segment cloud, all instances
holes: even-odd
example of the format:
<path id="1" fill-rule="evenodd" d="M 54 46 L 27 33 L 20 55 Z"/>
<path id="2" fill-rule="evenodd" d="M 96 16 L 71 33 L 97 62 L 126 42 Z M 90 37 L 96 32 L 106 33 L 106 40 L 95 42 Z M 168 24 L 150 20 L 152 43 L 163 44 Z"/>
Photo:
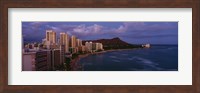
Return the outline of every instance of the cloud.
<path id="1" fill-rule="evenodd" d="M 22 22 L 22 32 L 25 38 L 26 37 L 28 39 L 41 38 L 41 39 L 45 37 L 45 34 L 46 30 L 51 29 L 57 32 L 57 34 L 58 36 L 60 32 L 65 32 L 69 34 L 70 35 L 74 35 L 78 37 L 79 38 L 86 38 L 84 39 L 93 38 L 91 39 L 100 38 L 110 38 L 114 37 L 133 38 L 144 38 L 159 37 L 163 37 L 176 36 L 178 33 L 178 28 L 177 22 L 169 22 L 171 23 L 163 22 L 126 22 L 118 24 L 114 26 L 111 25 L 114 23 L 108 24 L 101 24 L 97 23 L 91 24 L 79 23 L 81 24 L 75 24 L 68 22 Z M 175 33 L 173 32 L 176 31 Z"/>
<path id="2" fill-rule="evenodd" d="M 86 24 L 83 24 L 79 25 L 61 25 L 56 27 L 60 29 L 58 30 L 62 30 L 62 31 L 77 35 L 81 36 L 94 35 L 103 34 L 105 30 L 106 32 L 107 28 L 103 26 L 96 24 L 95 24 L 88 26 L 84 25 Z"/>
<path id="3" fill-rule="evenodd" d="M 118 29 L 114 30 L 118 33 L 125 32 L 127 29 L 127 27 L 122 25 L 120 25 Z"/>
<path id="4" fill-rule="evenodd" d="M 156 31 L 161 30 L 159 31 L 166 30 L 175 29 L 173 28 L 177 27 L 166 22 L 126 22 L 125 21 L 124 26 L 128 31 Z"/>
<path id="5" fill-rule="evenodd" d="M 48 29 L 59 31 L 62 30 L 60 28 L 55 26 L 45 25 L 45 28 Z"/>
<path id="6" fill-rule="evenodd" d="M 100 34 L 103 29 L 103 26 L 95 24 L 94 25 L 86 27 L 87 28 L 85 29 L 91 33 L 96 34 Z"/>
<path id="7" fill-rule="evenodd" d="M 55 31 L 59 33 L 60 32 L 65 32 L 71 35 L 75 35 L 81 37 L 93 35 L 97 35 L 110 34 L 116 34 L 125 32 L 127 29 L 128 28 L 124 25 L 120 25 L 120 26 L 115 28 L 104 26 L 98 24 L 88 25 L 86 26 L 85 24 L 75 25 L 66 24 L 62 24 L 58 22 L 56 23 L 58 24 L 52 24 L 51 22 L 47 23 L 49 22 L 24 22 L 27 24 L 23 24 L 23 29 L 24 33 L 26 30 L 29 34 L 30 33 L 34 31 L 38 31 L 38 33 L 43 33 L 44 35 L 45 30 L 50 29 Z"/>
<path id="8" fill-rule="evenodd" d="M 175 23 L 170 23 L 170 24 L 166 22 L 126 22 L 122 25 L 124 25 L 123 28 L 124 29 L 126 30 L 126 33 L 122 33 L 119 35 L 124 37 L 131 38 L 129 37 L 135 38 L 139 38 L 154 37 L 164 36 L 163 37 L 171 36 L 171 33 L 174 37 L 174 35 L 178 36 L 178 30 L 177 26 L 178 27 L 177 23 L 173 22 Z M 165 35 L 162 35 L 163 34 Z"/>
<path id="9" fill-rule="evenodd" d="M 122 35 L 122 37 L 131 38 L 136 39 L 143 38 L 141 39 L 148 38 L 146 39 L 153 38 L 159 38 L 172 37 L 177 37 L 177 35 L 175 34 L 150 34 L 148 35 Z"/>

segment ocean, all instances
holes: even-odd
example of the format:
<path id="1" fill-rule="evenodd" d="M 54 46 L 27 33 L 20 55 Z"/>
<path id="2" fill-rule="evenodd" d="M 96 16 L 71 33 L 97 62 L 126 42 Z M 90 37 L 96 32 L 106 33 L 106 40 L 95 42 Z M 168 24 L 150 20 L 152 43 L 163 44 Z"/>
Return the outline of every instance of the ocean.
<path id="1" fill-rule="evenodd" d="M 151 48 L 132 49 L 128 50 L 123 50 L 113 51 L 97 54 L 90 55 L 84 58 L 82 58 L 76 63 L 76 67 L 74 67 L 76 71 L 178 71 L 178 45 L 152 45 Z"/>

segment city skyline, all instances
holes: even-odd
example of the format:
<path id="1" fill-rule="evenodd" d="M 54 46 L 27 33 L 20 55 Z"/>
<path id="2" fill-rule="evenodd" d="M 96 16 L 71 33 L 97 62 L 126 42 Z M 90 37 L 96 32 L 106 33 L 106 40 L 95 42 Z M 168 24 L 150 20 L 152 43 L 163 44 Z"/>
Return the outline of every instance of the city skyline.
<path id="1" fill-rule="evenodd" d="M 144 44 L 148 43 L 153 44 L 178 44 L 178 22 L 22 22 L 22 31 L 23 37 L 25 42 L 43 42 L 41 41 L 44 37 L 45 39 L 46 30 L 52 30 L 56 32 L 57 38 L 60 38 L 60 33 L 64 32 L 71 36 L 74 35 L 78 37 L 79 39 L 84 40 L 90 40 L 105 39 L 109 39 L 114 37 L 118 37 L 123 40 L 129 43 L 134 44 Z"/>
<path id="2" fill-rule="evenodd" d="M 82 40 L 73 35 L 70 38 L 67 33 L 61 32 L 58 34 L 60 35 L 58 39 L 57 36 L 58 32 L 57 34 L 54 30 L 46 30 L 45 38 L 43 40 L 42 38 L 42 43 L 31 43 L 23 44 L 22 51 L 23 56 L 21 57 L 23 58 L 22 65 L 22 70 L 25 71 L 37 71 L 56 70 L 65 70 L 70 69 L 70 60 L 74 59 L 76 57 L 81 54 L 92 53 L 103 51 L 103 44 L 101 43 L 94 42 L 94 43 L 90 41 L 91 42 L 85 42 L 85 45 L 81 44 L 83 43 Z"/>

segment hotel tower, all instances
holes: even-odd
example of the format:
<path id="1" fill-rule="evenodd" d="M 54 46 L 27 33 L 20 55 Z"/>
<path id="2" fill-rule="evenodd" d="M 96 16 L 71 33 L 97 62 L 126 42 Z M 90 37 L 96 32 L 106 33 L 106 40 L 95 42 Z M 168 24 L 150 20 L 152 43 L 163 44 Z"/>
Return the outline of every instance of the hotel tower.
<path id="1" fill-rule="evenodd" d="M 60 35 L 60 45 L 64 45 L 65 47 L 65 52 L 68 53 L 69 51 L 69 37 L 67 33 L 61 32 Z"/>
<path id="2" fill-rule="evenodd" d="M 56 41 L 56 32 L 55 32 L 52 30 L 46 30 L 46 41 L 50 41 L 51 45 L 53 42 L 55 45 Z"/>
<path id="3" fill-rule="evenodd" d="M 77 41 L 75 36 L 73 34 L 71 37 L 71 46 L 72 48 L 76 48 L 76 45 Z"/>

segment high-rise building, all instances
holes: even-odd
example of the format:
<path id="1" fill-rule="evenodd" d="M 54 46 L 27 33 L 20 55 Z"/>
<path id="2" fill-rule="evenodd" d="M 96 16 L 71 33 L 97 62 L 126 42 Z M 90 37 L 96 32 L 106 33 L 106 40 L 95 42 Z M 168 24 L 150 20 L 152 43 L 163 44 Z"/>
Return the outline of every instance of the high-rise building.
<path id="1" fill-rule="evenodd" d="M 65 62 L 65 45 L 60 45 L 60 60 L 61 62 L 60 61 L 61 64 Z M 68 53 L 68 52 L 67 51 L 67 53 Z"/>
<path id="2" fill-rule="evenodd" d="M 97 45 L 96 43 L 92 43 L 92 51 L 96 51 L 97 49 L 95 48 L 97 48 L 96 44 Z"/>
<path id="3" fill-rule="evenodd" d="M 36 52 L 35 63 L 35 70 L 38 71 L 44 71 L 52 69 L 51 68 L 51 51 L 49 50 L 41 50 L 43 51 L 38 51 Z"/>
<path id="4" fill-rule="evenodd" d="M 82 40 L 81 39 L 77 39 L 77 43 L 76 41 L 78 47 L 81 46 L 82 46 Z"/>
<path id="5" fill-rule="evenodd" d="M 29 49 L 33 49 L 34 47 L 34 45 L 29 43 L 28 43 L 28 45 L 27 45 Z"/>
<path id="6" fill-rule="evenodd" d="M 49 50 L 43 50 L 37 51 L 39 50 L 33 50 L 35 51 L 25 52 L 23 53 L 22 62 L 23 62 L 22 65 L 22 70 L 25 71 L 43 71 L 50 70 L 52 69 L 51 56 L 51 51 Z"/>
<path id="7" fill-rule="evenodd" d="M 79 41 L 80 46 L 84 46 L 82 44 L 82 40 Z"/>
<path id="8" fill-rule="evenodd" d="M 79 43 L 80 39 L 76 39 L 76 45 L 79 46 L 80 46 Z"/>
<path id="9" fill-rule="evenodd" d="M 48 49 L 53 49 L 58 48 L 56 41 L 57 40 L 56 36 L 56 32 L 55 32 L 52 30 L 46 30 L 46 38 L 44 40 L 45 44 L 44 42 L 44 47 Z"/>
<path id="10" fill-rule="evenodd" d="M 73 35 L 72 34 L 70 42 L 71 44 L 71 49 L 70 49 L 72 54 L 75 53 L 77 53 L 76 49 L 77 51 L 77 40 L 75 36 Z"/>
<path id="11" fill-rule="evenodd" d="M 86 46 L 83 45 L 78 47 L 80 49 L 78 51 L 82 53 L 86 52 Z"/>
<path id="12" fill-rule="evenodd" d="M 50 41 L 51 45 L 53 43 L 56 43 L 56 32 L 55 32 L 52 30 L 46 30 L 46 41 Z"/>
<path id="13" fill-rule="evenodd" d="M 68 34 L 62 32 L 61 34 L 60 32 L 60 45 L 64 45 L 65 47 L 65 52 L 68 53 L 69 51 L 69 38 Z"/>
<path id="14" fill-rule="evenodd" d="M 103 48 L 103 44 L 101 42 L 99 45 L 100 50 L 105 50 Z"/>
<path id="15" fill-rule="evenodd" d="M 66 40 L 66 36 L 64 32 L 61 32 L 60 35 L 60 45 L 65 45 Z"/>
<path id="16" fill-rule="evenodd" d="M 45 44 L 46 48 L 48 49 L 52 48 L 50 47 L 51 45 L 50 41 L 46 41 Z"/>
<path id="17" fill-rule="evenodd" d="M 87 42 L 85 43 L 86 49 L 87 50 L 90 52 L 92 52 L 92 42 Z"/>
<path id="18" fill-rule="evenodd" d="M 62 64 L 61 54 L 61 50 L 59 49 L 53 49 L 52 52 L 52 66 L 55 71 L 55 68 Z"/>
<path id="19" fill-rule="evenodd" d="M 96 43 L 96 50 L 103 50 L 103 46 L 102 43 Z"/>
<path id="20" fill-rule="evenodd" d="M 22 58 L 22 71 L 35 71 L 35 61 L 36 55 L 35 57 L 36 52 L 24 52 L 22 56 L 23 60 Z"/>
<path id="21" fill-rule="evenodd" d="M 75 36 L 73 34 L 71 37 L 71 47 L 74 48 L 76 47 L 76 41 L 77 41 Z"/>

